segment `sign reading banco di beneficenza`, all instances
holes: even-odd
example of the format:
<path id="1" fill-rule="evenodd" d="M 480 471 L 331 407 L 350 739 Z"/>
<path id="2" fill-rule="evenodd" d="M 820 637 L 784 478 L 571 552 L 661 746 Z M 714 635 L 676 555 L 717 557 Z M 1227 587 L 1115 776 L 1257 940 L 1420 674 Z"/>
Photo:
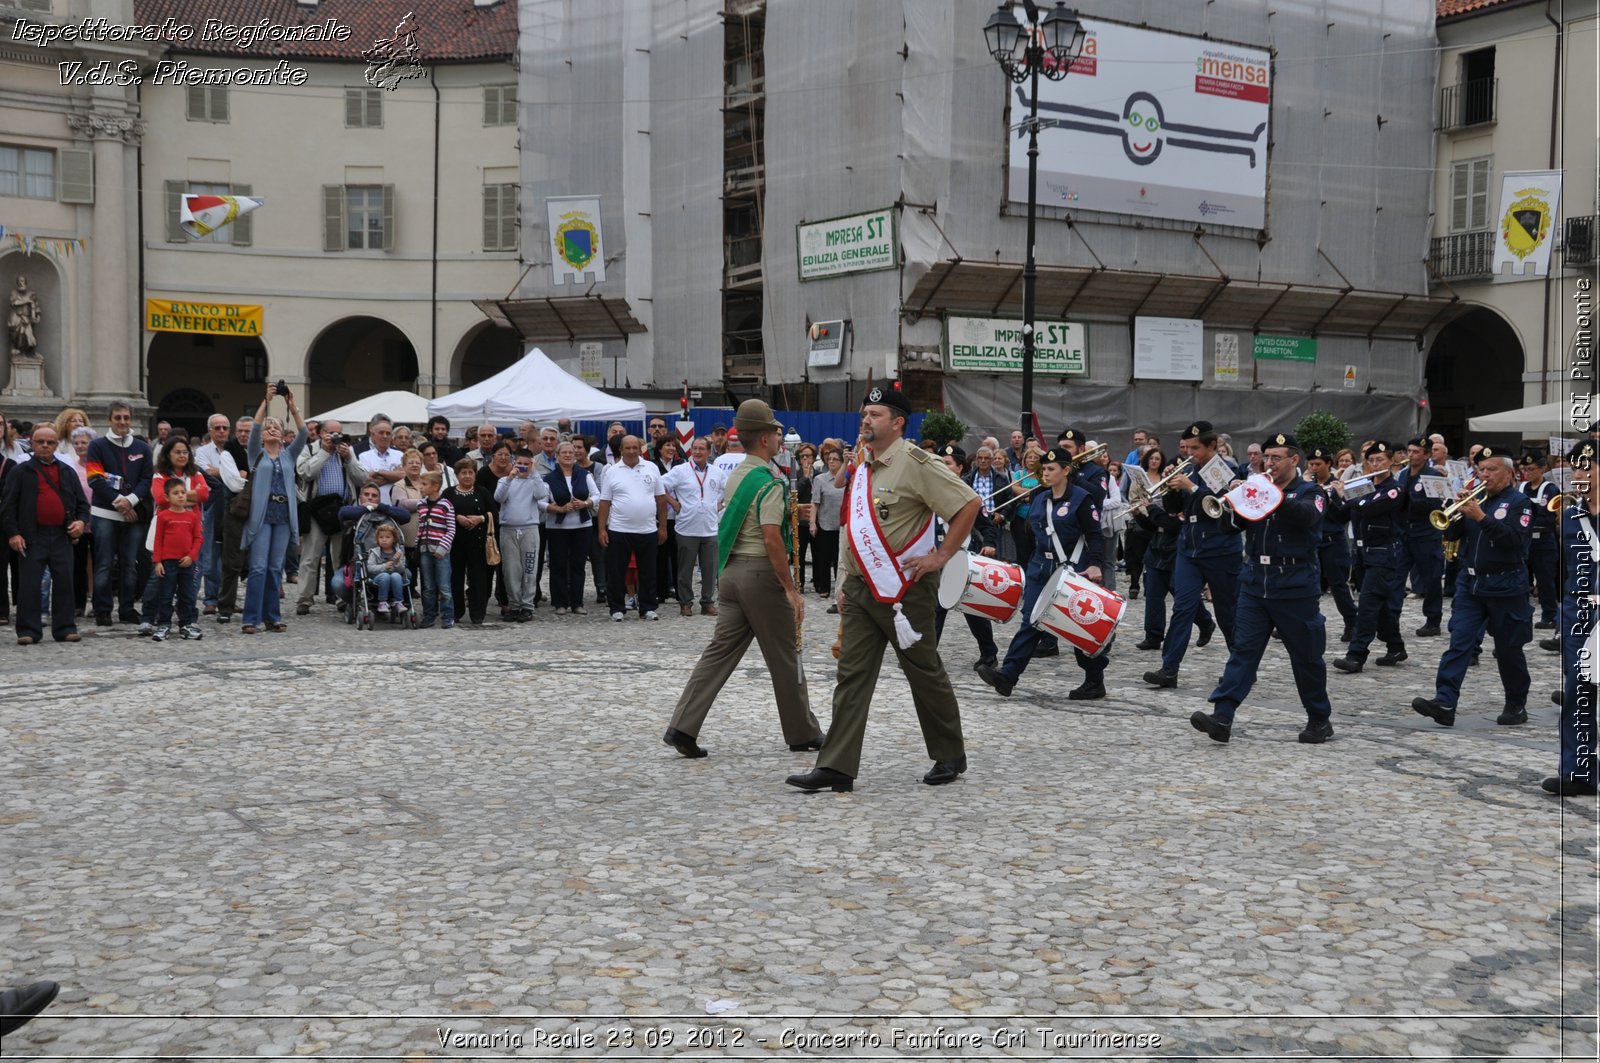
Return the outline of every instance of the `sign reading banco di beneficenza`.
<path id="1" fill-rule="evenodd" d="M 979 373 L 1021 373 L 1023 368 L 1023 322 L 1017 319 L 980 317 L 952 314 L 947 316 L 945 334 L 945 364 L 949 371 Z M 1034 370 L 1038 374 L 1084 376 L 1088 374 L 1087 331 L 1081 323 L 1058 321 L 1040 321 L 1035 324 Z"/>
<path id="2" fill-rule="evenodd" d="M 800 280 L 805 281 L 847 274 L 896 268 L 899 262 L 893 207 L 868 213 L 797 225 L 797 251 Z"/>
<path id="3" fill-rule="evenodd" d="M 153 331 L 250 336 L 261 336 L 263 327 L 263 307 L 259 305 L 229 304 L 186 301 L 174 301 L 146 298 L 146 327 L 147 331 Z"/>

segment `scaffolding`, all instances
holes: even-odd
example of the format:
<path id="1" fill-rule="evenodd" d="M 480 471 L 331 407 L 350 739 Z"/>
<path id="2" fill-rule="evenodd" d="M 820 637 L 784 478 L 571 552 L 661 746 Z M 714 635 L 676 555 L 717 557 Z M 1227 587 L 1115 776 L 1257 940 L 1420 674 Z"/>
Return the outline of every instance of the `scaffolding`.
<path id="1" fill-rule="evenodd" d="M 765 2 L 730 2 L 723 13 L 724 34 L 723 179 L 722 188 L 723 246 L 722 321 L 723 378 L 726 388 L 765 393 L 766 365 L 763 337 L 765 284 L 763 246 L 765 178 L 764 150 L 765 110 Z"/>

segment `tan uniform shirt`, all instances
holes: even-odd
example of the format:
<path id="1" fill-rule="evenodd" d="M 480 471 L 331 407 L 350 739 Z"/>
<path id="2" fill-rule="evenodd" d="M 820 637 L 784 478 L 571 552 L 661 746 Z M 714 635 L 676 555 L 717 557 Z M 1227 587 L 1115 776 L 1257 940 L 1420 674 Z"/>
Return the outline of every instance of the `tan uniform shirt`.
<path id="1" fill-rule="evenodd" d="M 948 522 L 978 495 L 947 468 L 941 459 L 907 442 L 902 438 L 889 446 L 881 456 L 875 454 L 871 462 L 872 503 L 890 549 L 897 554 L 907 546 L 925 526 L 931 511 Z M 859 574 L 852 549 L 845 548 L 843 559 L 846 575 Z"/>
<path id="2" fill-rule="evenodd" d="M 757 502 L 750 507 L 730 552 L 730 557 L 752 557 L 765 559 L 767 555 L 762 525 L 782 526 L 788 522 L 787 491 L 781 489 L 764 491 Z M 724 500 L 731 500 L 745 477 L 755 470 L 765 467 L 768 463 L 754 455 L 747 455 L 744 460 L 728 477 L 723 494 Z"/>

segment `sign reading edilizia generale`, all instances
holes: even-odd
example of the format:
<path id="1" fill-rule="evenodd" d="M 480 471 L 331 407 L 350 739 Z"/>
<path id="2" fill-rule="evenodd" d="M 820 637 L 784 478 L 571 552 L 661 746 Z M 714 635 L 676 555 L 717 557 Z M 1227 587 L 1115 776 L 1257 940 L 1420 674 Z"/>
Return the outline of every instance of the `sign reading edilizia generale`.
<path id="1" fill-rule="evenodd" d="M 799 280 L 806 281 L 848 274 L 896 268 L 899 264 L 898 246 L 893 207 L 882 210 L 810 223 L 796 225 Z"/>
<path id="2" fill-rule="evenodd" d="M 1023 366 L 1023 324 L 1021 320 L 949 314 L 946 319 L 945 340 L 945 364 L 948 371 L 976 373 L 1021 373 Z M 1061 321 L 1038 321 L 1035 325 L 1034 371 L 1043 375 L 1086 376 L 1089 371 L 1086 327 L 1080 323 Z"/>
<path id="3" fill-rule="evenodd" d="M 175 301 L 147 298 L 146 303 L 146 330 L 153 331 L 245 336 L 261 336 L 263 328 L 263 307 L 259 305 L 223 304 L 205 302 Z"/>

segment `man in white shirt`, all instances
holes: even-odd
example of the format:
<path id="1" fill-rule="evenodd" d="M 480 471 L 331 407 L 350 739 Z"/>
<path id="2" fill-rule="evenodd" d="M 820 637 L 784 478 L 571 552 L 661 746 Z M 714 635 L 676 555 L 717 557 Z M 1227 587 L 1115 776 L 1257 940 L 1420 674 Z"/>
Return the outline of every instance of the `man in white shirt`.
<path id="1" fill-rule="evenodd" d="M 672 468 L 662 480 L 669 504 L 676 512 L 677 551 L 677 592 L 681 616 L 692 616 L 693 569 L 697 560 L 701 571 L 701 611 L 703 615 L 716 615 L 718 552 L 718 518 L 722 494 L 709 461 L 710 446 L 708 440 L 702 437 L 694 440 L 690 448 L 690 461 Z"/>
<path id="2" fill-rule="evenodd" d="M 403 455 L 396 449 L 390 446 L 393 434 L 392 421 L 385 415 L 379 414 L 368 423 L 368 438 L 371 446 L 356 457 L 360 465 L 368 471 L 368 481 L 380 486 L 381 500 L 384 505 L 392 505 L 392 485 L 404 478 Z"/>
<path id="3" fill-rule="evenodd" d="M 193 462 L 207 482 L 209 497 L 203 509 L 203 536 L 202 553 L 198 563 L 203 582 L 204 615 L 215 614 L 222 576 L 222 515 L 228 501 L 221 478 L 221 461 L 230 435 L 230 423 L 227 415 L 213 414 L 207 421 L 209 440 L 194 451 Z"/>
<path id="4" fill-rule="evenodd" d="M 656 621 L 656 559 L 659 545 L 667 539 L 665 515 L 667 503 L 658 472 L 652 463 L 641 460 L 642 442 L 637 436 L 623 437 L 620 462 L 607 468 L 599 493 L 598 542 L 606 549 L 608 606 L 613 621 L 621 622 L 625 617 L 625 597 L 630 558 L 636 563 L 638 608 L 643 619 Z"/>

